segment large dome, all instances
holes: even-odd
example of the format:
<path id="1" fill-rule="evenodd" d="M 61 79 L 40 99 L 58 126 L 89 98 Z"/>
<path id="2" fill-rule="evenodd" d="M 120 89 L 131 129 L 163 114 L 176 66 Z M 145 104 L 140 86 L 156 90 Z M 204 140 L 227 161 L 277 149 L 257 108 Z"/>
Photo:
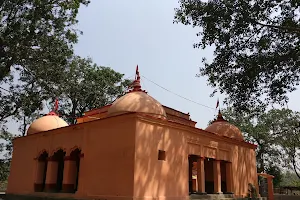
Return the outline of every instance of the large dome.
<path id="1" fill-rule="evenodd" d="M 223 118 L 221 113 L 219 112 L 217 119 L 210 125 L 204 130 L 214 133 L 218 135 L 227 137 L 238 140 L 239 141 L 244 141 L 243 135 L 242 134 L 238 127 L 230 123 Z"/>
<path id="2" fill-rule="evenodd" d="M 108 110 L 108 116 L 112 116 L 121 114 L 129 112 L 137 112 L 150 114 L 158 117 L 165 118 L 166 114 L 164 109 L 160 103 L 156 100 L 143 91 L 133 91 L 126 94 L 115 101 Z"/>
<path id="3" fill-rule="evenodd" d="M 130 112 L 136 112 L 149 114 L 160 118 L 166 118 L 166 113 L 162 105 L 156 100 L 145 92 L 145 91 L 141 89 L 139 72 L 137 66 L 135 80 L 133 81 L 132 86 L 133 89 L 123 96 L 119 98 L 112 104 L 108 110 L 108 116 L 113 116 L 122 114 Z"/>
<path id="4" fill-rule="evenodd" d="M 37 133 L 55 129 L 68 126 L 68 124 L 62 119 L 56 115 L 52 113 L 49 113 L 49 114 L 40 118 L 39 118 L 32 123 L 29 127 L 27 131 L 27 135 L 29 135 Z"/>

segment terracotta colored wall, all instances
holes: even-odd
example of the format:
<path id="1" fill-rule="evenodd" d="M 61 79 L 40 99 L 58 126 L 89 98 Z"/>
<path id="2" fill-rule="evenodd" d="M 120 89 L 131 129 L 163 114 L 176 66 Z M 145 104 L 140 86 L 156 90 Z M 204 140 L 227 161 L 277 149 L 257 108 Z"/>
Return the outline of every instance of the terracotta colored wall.
<path id="1" fill-rule="evenodd" d="M 235 194 L 240 195 L 246 195 L 248 191 L 248 183 L 251 183 L 255 185 L 258 191 L 258 182 L 256 164 L 256 158 L 254 149 L 247 149 L 249 148 L 235 146 L 234 148 L 233 146 L 233 153 L 232 157 L 233 163 L 232 165 L 234 178 L 233 179 L 233 186 L 235 190 Z"/>
<path id="2" fill-rule="evenodd" d="M 166 194 L 170 198 L 174 199 L 175 198 L 182 199 L 188 196 L 188 164 L 186 142 L 183 130 L 170 128 L 162 125 L 146 122 L 138 121 L 136 127 L 136 152 L 135 157 L 134 180 L 134 197 L 143 199 L 152 198 L 166 198 Z M 158 150 L 164 150 L 166 153 L 166 161 L 158 160 Z"/>
<path id="3" fill-rule="evenodd" d="M 87 196 L 92 197 L 96 196 L 108 198 L 120 196 L 124 197 L 133 195 L 133 176 L 134 144 L 134 139 L 135 125 L 134 118 L 125 116 L 90 122 L 89 129 L 91 129 L 87 136 L 87 152 L 85 154 L 85 163 L 83 171 L 86 173 L 83 176 L 84 181 L 82 183 L 84 186 L 83 191 L 85 191 Z"/>
<path id="4" fill-rule="evenodd" d="M 185 198 L 188 194 L 188 155 L 190 154 L 213 158 L 232 162 L 234 192 L 236 196 L 245 196 L 248 190 L 248 182 L 257 185 L 257 179 L 255 154 L 253 146 L 237 142 L 227 138 L 222 138 L 211 133 L 192 128 L 188 128 L 168 122 L 162 123 L 153 123 L 148 120 L 141 119 L 137 124 L 136 143 L 136 152 L 135 175 L 134 180 L 135 182 L 134 195 L 139 198 L 152 196 L 158 198 L 165 198 L 166 194 L 173 198 Z M 166 150 L 166 161 L 158 161 L 158 150 Z M 206 166 L 209 176 L 206 177 L 206 181 L 213 180 L 212 167 Z M 178 128 L 171 127 L 177 126 Z"/>
<path id="5" fill-rule="evenodd" d="M 13 158 L 11 162 L 10 173 L 8 180 L 8 185 L 6 193 L 24 194 L 29 193 L 33 191 L 34 171 L 35 164 L 35 160 L 33 159 L 36 152 L 36 146 L 32 144 L 29 140 L 23 140 L 17 139 L 19 140 L 14 140 L 13 144 L 14 148 L 13 152 L 12 157 Z M 28 184 L 31 183 L 33 184 Z"/>
<path id="6" fill-rule="evenodd" d="M 232 140 L 220 137 L 192 127 L 188 127 L 165 121 L 156 120 L 135 114 L 130 114 L 116 117 L 84 123 L 17 139 L 14 142 L 14 149 L 7 193 L 27 194 L 33 192 L 34 175 L 36 163 L 35 159 L 45 148 L 50 154 L 62 147 L 69 155 L 72 149 L 80 147 L 84 156 L 81 161 L 79 180 L 79 189 L 75 196 L 80 197 L 115 199 L 129 199 L 133 196 L 141 200 L 150 198 L 171 199 L 183 199 L 188 198 L 188 155 L 191 154 L 224 160 L 232 161 L 234 180 L 235 195 L 245 195 L 248 188 L 248 183 L 253 183 L 257 185 L 255 151 L 245 144 L 240 145 Z M 166 161 L 158 160 L 158 150 L 164 150 L 166 154 Z"/>
<path id="7" fill-rule="evenodd" d="M 134 137 L 135 125 L 133 117 L 120 116 L 113 119 L 100 120 L 50 131 L 29 136 L 16 139 L 14 142 L 14 148 L 10 175 L 8 185 L 7 193 L 25 194 L 34 192 L 33 184 L 36 162 L 34 159 L 44 149 L 48 151 L 50 155 L 59 148 L 63 148 L 68 154 L 76 147 L 80 147 L 84 156 L 81 161 L 79 180 L 79 188 L 76 196 L 88 196 L 92 197 L 97 196 L 133 196 L 133 169 L 134 147 Z"/>

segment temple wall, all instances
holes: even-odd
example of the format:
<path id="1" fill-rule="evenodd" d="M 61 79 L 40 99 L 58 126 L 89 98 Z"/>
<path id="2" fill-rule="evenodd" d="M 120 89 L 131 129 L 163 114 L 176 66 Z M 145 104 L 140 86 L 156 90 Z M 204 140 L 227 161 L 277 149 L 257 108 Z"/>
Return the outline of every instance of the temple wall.
<path id="1" fill-rule="evenodd" d="M 162 123 L 155 123 L 145 119 L 141 119 L 138 123 L 137 121 L 135 166 L 134 189 L 134 194 L 135 198 L 140 199 L 156 198 L 163 199 L 180 199 L 188 197 L 188 155 L 195 155 L 227 161 L 232 163 L 233 181 L 233 191 L 236 196 L 245 196 L 248 190 L 248 182 L 257 186 L 257 179 L 255 153 L 253 146 L 226 138 L 221 137 L 199 129 L 188 128 L 168 122 Z M 213 181 L 213 171 L 212 162 L 210 167 L 206 166 L 206 175 L 209 174 L 206 178 L 207 181 Z M 164 150 L 166 155 L 165 161 L 158 160 L 158 150 Z M 220 180 L 224 180 L 223 176 Z M 223 172 L 224 175 L 224 168 L 222 168 Z"/>
<path id="2" fill-rule="evenodd" d="M 188 170 L 187 149 L 186 140 L 184 136 L 184 132 L 181 130 L 166 126 L 163 124 L 155 124 L 148 121 L 138 121 L 136 127 L 136 147 L 134 175 L 134 199 L 183 199 L 188 198 Z M 159 149 L 165 151 L 165 160 L 158 160 L 158 153 Z"/>
<path id="3" fill-rule="evenodd" d="M 63 195 L 78 198 L 105 199 L 109 200 L 130 199 L 140 200 L 145 199 L 188 199 L 189 190 L 188 185 L 189 178 L 188 167 L 188 155 L 194 155 L 232 162 L 233 180 L 234 193 L 238 196 L 246 195 L 248 188 L 248 182 L 257 185 L 257 179 L 255 155 L 254 149 L 249 145 L 218 136 L 202 130 L 166 121 L 157 120 L 133 114 L 118 116 L 89 122 L 19 138 L 13 141 L 14 148 L 8 185 L 7 194 L 34 194 L 34 180 L 37 163 L 36 159 L 45 149 L 51 155 L 61 147 L 68 156 L 74 148 L 80 148 L 83 155 L 80 165 L 78 191 L 74 194 L 53 193 L 58 197 Z M 159 150 L 164 151 L 165 155 L 161 154 L 159 159 Z M 207 180 L 212 181 L 214 177 L 207 177 Z M 209 167 L 210 175 L 213 167 Z"/>
<path id="4" fill-rule="evenodd" d="M 88 133 L 88 141 L 86 148 L 88 152 L 85 153 L 83 170 L 85 174 L 82 177 L 82 184 L 84 187 L 78 195 L 80 196 L 99 199 L 98 198 L 112 199 L 117 198 L 126 199 L 133 195 L 133 183 L 134 141 L 135 125 L 134 116 L 125 115 L 107 119 L 90 122 L 87 127 L 91 130 Z"/>
<path id="5" fill-rule="evenodd" d="M 33 192 L 34 173 L 35 163 L 34 157 L 36 156 L 36 145 L 32 144 L 37 140 L 32 140 L 32 142 L 28 140 L 25 140 L 17 139 L 13 141 L 13 149 L 12 158 L 10 169 L 10 174 L 8 178 L 8 184 L 7 188 L 6 193 L 23 194 L 25 194 Z"/>
<path id="6" fill-rule="evenodd" d="M 62 148 L 68 156 L 74 148 L 80 148 L 84 155 L 81 159 L 80 165 L 78 191 L 74 194 L 51 193 L 50 195 L 98 198 L 104 197 L 108 198 L 119 197 L 127 197 L 133 195 L 133 169 L 134 147 L 134 139 L 135 123 L 132 117 L 120 116 L 113 119 L 109 118 L 103 120 L 99 120 L 45 132 L 15 139 L 13 143 L 13 152 L 10 175 L 8 185 L 7 194 L 30 194 L 34 193 L 34 183 L 37 161 L 33 159 L 37 157 L 45 150 L 51 155 L 57 150 Z"/>
<path id="7" fill-rule="evenodd" d="M 257 176 L 256 159 L 255 150 L 239 146 L 234 146 L 233 149 L 232 162 L 232 166 L 234 174 L 233 179 L 233 183 L 234 193 L 238 195 L 239 196 L 243 195 L 244 196 L 247 194 L 248 190 L 248 183 L 255 185 L 258 193 L 258 180 Z"/>

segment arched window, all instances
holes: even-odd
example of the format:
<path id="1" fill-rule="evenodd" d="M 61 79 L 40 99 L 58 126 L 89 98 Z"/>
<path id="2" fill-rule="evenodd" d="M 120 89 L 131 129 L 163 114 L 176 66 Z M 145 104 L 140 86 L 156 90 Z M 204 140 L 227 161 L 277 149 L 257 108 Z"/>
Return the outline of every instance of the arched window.
<path id="1" fill-rule="evenodd" d="M 56 152 L 55 152 L 53 156 L 56 161 L 58 166 L 57 167 L 56 187 L 56 191 L 59 192 L 62 190 L 63 177 L 64 173 L 64 162 L 65 152 L 61 149 Z"/>
<path id="2" fill-rule="evenodd" d="M 40 192 L 44 191 L 45 187 L 46 176 L 47 170 L 47 165 L 48 153 L 45 151 L 38 157 L 37 162 L 36 173 L 34 185 L 34 191 L 36 192 Z"/>
<path id="3" fill-rule="evenodd" d="M 81 150 L 77 149 L 75 149 L 75 150 L 71 152 L 71 157 L 73 157 L 76 164 L 76 168 L 74 176 L 75 176 L 75 181 L 74 192 L 76 192 L 78 188 L 79 172 L 80 164 L 80 160 Z"/>
<path id="4" fill-rule="evenodd" d="M 63 187 L 63 192 L 73 193 L 77 191 L 78 187 L 79 171 L 80 166 L 80 162 L 81 150 L 77 148 L 71 152 L 70 155 L 65 157 L 65 164 L 66 168 L 65 169 L 65 173 Z"/>

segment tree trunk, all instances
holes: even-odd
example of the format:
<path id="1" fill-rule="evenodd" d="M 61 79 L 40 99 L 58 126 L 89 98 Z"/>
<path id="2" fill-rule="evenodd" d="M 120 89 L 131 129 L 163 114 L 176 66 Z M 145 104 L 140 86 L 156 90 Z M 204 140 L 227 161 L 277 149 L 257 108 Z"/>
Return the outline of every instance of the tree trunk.
<path id="1" fill-rule="evenodd" d="M 26 116 L 24 116 L 23 119 L 23 131 L 22 136 L 25 136 L 26 132 L 27 125 L 26 122 Z"/>

